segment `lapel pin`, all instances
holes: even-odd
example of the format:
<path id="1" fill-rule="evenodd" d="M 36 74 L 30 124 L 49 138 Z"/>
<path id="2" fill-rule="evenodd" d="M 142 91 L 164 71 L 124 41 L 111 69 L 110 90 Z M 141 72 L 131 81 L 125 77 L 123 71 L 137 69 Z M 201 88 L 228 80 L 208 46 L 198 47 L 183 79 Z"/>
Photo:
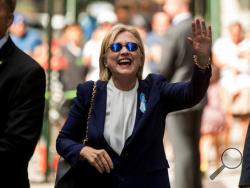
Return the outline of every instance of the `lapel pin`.
<path id="1" fill-rule="evenodd" d="M 142 93 L 140 95 L 140 110 L 143 114 L 146 110 L 146 100 L 145 95 L 146 94 Z"/>

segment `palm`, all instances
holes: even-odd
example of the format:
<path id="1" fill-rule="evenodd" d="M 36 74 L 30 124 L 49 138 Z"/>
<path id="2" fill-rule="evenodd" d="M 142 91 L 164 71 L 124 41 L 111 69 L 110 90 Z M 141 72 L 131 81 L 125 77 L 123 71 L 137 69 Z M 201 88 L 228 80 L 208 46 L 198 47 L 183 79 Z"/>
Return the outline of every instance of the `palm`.
<path id="1" fill-rule="evenodd" d="M 191 39 L 193 48 L 194 49 L 196 54 L 201 57 L 209 57 L 211 53 L 211 49 L 212 39 L 211 28 L 210 26 L 207 28 L 204 21 L 199 19 L 196 19 L 192 24 L 192 28 L 193 38 Z"/>

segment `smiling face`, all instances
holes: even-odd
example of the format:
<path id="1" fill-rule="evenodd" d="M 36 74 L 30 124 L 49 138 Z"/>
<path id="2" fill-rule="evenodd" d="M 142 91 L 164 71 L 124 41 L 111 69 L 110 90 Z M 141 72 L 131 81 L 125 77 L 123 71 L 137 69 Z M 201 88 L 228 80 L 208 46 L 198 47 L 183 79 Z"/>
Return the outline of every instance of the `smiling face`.
<path id="1" fill-rule="evenodd" d="M 117 52 L 113 52 L 109 47 L 107 54 L 107 66 L 110 71 L 112 74 L 112 76 L 125 76 L 129 78 L 137 78 L 137 73 L 139 69 L 139 67 L 143 65 L 142 64 L 140 56 L 140 49 L 138 48 L 134 51 L 129 51 L 125 46 L 128 42 L 132 42 L 137 44 L 138 42 L 134 36 L 129 32 L 121 32 L 116 38 L 114 42 L 114 43 L 118 43 L 122 44 L 122 49 Z"/>
<path id="2" fill-rule="evenodd" d="M 142 72 L 144 63 L 145 55 L 144 49 L 141 38 L 137 30 L 133 27 L 120 24 L 113 27 L 105 37 L 103 41 L 101 50 L 100 59 L 100 79 L 105 81 L 109 80 L 111 76 L 113 77 L 129 79 L 129 80 L 134 79 L 142 79 Z"/>

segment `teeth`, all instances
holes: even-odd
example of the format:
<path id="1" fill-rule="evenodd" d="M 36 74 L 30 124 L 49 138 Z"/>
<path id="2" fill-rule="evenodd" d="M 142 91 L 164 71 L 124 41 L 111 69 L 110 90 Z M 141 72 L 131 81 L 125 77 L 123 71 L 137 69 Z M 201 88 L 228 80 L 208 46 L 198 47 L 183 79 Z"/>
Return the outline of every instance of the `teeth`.
<path id="1" fill-rule="evenodd" d="M 132 61 L 129 59 L 123 59 L 119 60 L 119 63 L 130 63 Z"/>

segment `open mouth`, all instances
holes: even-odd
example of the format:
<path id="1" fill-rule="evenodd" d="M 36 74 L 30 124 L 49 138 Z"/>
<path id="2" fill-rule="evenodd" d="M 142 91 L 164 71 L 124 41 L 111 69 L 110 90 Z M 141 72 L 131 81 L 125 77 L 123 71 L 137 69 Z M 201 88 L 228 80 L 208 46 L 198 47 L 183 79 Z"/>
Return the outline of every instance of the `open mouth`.
<path id="1" fill-rule="evenodd" d="M 130 65 L 132 62 L 133 61 L 129 58 L 126 58 L 118 60 L 118 64 L 121 65 Z"/>

